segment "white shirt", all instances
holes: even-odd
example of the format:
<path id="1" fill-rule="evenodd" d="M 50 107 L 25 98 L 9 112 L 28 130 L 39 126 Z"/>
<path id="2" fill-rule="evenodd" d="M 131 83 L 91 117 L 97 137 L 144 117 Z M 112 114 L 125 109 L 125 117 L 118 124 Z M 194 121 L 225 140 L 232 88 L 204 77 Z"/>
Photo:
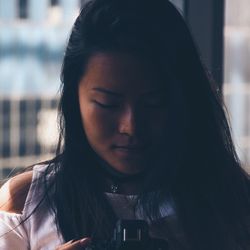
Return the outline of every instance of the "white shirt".
<path id="1" fill-rule="evenodd" d="M 43 178 L 41 178 L 42 174 L 46 167 L 45 165 L 38 165 L 33 168 L 33 173 L 31 185 L 23 209 L 22 214 L 17 214 L 0 211 L 0 250 L 55 250 L 56 247 L 64 243 L 62 236 L 57 230 L 54 214 L 47 206 L 45 201 L 37 207 L 42 198 L 44 194 L 44 189 Z M 136 196 L 134 195 L 126 195 L 105 193 L 118 218 L 123 219 L 143 219 L 140 210 L 135 211 L 132 209 Z M 162 220 L 157 222 L 149 227 L 151 237 L 166 238 L 166 230 L 164 230 L 166 223 L 171 222 L 171 218 L 175 218 L 173 206 L 169 201 L 160 209 Z M 179 227 L 177 227 L 175 231 L 179 232 Z M 8 188 L 8 181 L 5 187 Z"/>

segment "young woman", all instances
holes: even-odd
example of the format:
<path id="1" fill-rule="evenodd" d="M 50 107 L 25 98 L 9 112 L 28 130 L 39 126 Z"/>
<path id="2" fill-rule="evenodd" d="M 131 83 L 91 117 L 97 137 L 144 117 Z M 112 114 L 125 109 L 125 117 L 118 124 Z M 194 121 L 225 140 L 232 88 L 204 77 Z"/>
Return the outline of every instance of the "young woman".
<path id="1" fill-rule="evenodd" d="M 189 32 L 181 16 L 168 0 L 91 0 L 84 6 L 73 27 L 64 58 L 61 77 L 62 83 L 59 113 L 61 133 L 56 157 L 48 162 L 36 165 L 32 169 L 9 180 L 2 188 L 0 194 L 1 205 L 0 220 L 0 249 L 36 250 L 41 249 L 84 249 L 92 238 L 107 239 L 111 237 L 116 222 L 119 218 L 128 219 L 143 219 L 148 222 L 151 237 L 167 239 L 170 250 L 227 250 L 250 249 L 249 215 L 250 211 L 247 176 L 241 167 L 235 152 L 220 96 L 202 65 L 201 61 Z"/>

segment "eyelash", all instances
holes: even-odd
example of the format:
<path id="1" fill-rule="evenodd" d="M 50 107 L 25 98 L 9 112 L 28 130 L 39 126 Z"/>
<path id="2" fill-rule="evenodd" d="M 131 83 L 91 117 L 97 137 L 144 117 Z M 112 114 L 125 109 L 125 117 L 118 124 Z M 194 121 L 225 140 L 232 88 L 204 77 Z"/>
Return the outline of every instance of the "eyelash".
<path id="1" fill-rule="evenodd" d="M 96 101 L 94 101 L 95 104 L 102 108 L 109 109 L 118 107 L 118 105 L 107 105 L 100 103 Z"/>
<path id="2" fill-rule="evenodd" d="M 94 100 L 93 102 L 98 106 L 105 109 L 113 109 L 118 107 L 120 105 L 109 105 L 103 104 Z M 159 108 L 164 106 L 162 102 L 158 103 L 145 103 L 144 105 L 149 108 Z"/>

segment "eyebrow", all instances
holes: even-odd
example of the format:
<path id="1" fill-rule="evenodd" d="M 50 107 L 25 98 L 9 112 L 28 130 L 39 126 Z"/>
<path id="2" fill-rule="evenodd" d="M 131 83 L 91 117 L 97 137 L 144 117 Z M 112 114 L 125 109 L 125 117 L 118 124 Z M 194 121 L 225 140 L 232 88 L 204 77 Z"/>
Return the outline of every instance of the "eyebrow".
<path id="1" fill-rule="evenodd" d="M 93 88 L 91 89 L 102 93 L 103 93 L 114 96 L 118 97 L 122 97 L 124 96 L 120 93 L 114 92 L 110 90 L 98 87 Z"/>
<path id="2" fill-rule="evenodd" d="M 119 97 L 123 97 L 124 95 L 120 93 L 109 90 L 104 88 L 96 87 L 91 89 L 102 93 L 103 93 L 114 96 Z M 158 94 L 162 93 L 163 89 L 156 89 L 154 90 L 147 91 L 141 94 L 143 95 L 141 96 L 150 95 Z"/>

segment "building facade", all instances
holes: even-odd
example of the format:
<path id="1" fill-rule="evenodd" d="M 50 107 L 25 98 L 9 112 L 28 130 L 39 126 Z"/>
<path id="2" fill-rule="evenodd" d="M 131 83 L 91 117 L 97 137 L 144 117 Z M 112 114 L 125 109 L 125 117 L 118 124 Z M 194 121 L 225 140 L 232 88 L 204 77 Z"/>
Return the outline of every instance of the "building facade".
<path id="1" fill-rule="evenodd" d="M 83 1 L 75 0 L 7 0 L 0 0 L 0 117 L 0 180 L 6 177 L 10 172 L 29 165 L 52 157 L 55 150 L 56 142 L 58 137 L 56 117 L 58 98 L 58 93 L 60 82 L 60 69 L 66 42 L 72 25 Z"/>

